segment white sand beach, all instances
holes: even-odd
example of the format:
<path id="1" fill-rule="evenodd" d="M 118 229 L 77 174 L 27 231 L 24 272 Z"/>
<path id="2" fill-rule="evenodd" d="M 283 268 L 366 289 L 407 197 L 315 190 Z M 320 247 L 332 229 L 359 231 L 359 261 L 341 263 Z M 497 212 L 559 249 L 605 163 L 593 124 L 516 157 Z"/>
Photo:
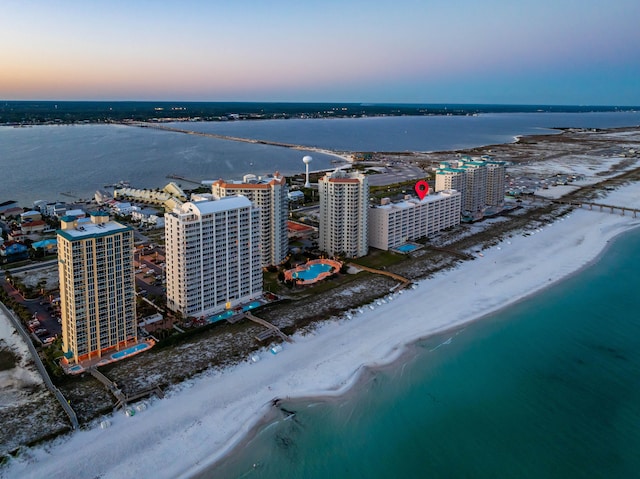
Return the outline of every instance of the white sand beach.
<path id="1" fill-rule="evenodd" d="M 529 235 L 518 234 L 483 252 L 483 256 L 420 283 L 416 289 L 410 289 L 372 310 L 366 307 L 350 319 L 327 322 L 307 336 L 295 335 L 293 344 L 284 344 L 281 353 L 274 355 L 265 350 L 257 363 L 247 361 L 223 372 L 211 372 L 168 391 L 166 399 L 147 401 L 147 408 L 130 418 L 119 412 L 107 418 L 112 425 L 102 430 L 97 422 L 92 429 L 74 432 L 49 444 L 26 451 L 0 471 L 0 475 L 9 478 L 74 477 L 126 478 L 143 477 L 167 478 L 188 477 L 220 457 L 245 436 L 269 408 L 274 398 L 336 394 L 347 390 L 364 366 L 390 363 L 402 353 L 403 346 L 416 340 L 477 319 L 534 293 L 575 272 L 596 258 L 613 237 L 640 224 L 640 218 L 587 210 L 579 210 L 541 230 L 531 231 Z M 613 192 L 603 202 L 640 208 L 640 186 L 630 185 Z"/>

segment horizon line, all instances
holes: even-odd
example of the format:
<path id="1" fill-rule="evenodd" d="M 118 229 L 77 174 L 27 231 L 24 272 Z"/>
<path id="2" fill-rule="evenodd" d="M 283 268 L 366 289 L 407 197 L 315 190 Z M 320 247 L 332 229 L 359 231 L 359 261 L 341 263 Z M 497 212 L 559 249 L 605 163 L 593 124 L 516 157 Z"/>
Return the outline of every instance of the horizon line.
<path id="1" fill-rule="evenodd" d="M 579 107 L 583 108 L 590 107 L 631 108 L 640 108 L 640 105 L 608 104 L 595 103 L 591 104 L 553 103 L 487 103 L 465 102 L 396 102 L 382 101 L 378 102 L 364 101 L 334 101 L 330 100 L 324 101 L 293 101 L 287 100 L 283 101 L 271 100 L 176 100 L 166 99 L 144 100 L 122 99 L 105 100 L 81 99 L 0 99 L 0 103 L 70 103 L 189 103 L 194 104 L 198 103 L 219 104 L 289 104 L 293 105 L 302 104 L 322 105 L 331 104 L 343 104 L 363 106 L 392 106 L 396 105 L 413 106 L 447 106 L 451 105 L 458 106 L 521 106 L 534 107 L 538 106 L 551 107 Z"/>

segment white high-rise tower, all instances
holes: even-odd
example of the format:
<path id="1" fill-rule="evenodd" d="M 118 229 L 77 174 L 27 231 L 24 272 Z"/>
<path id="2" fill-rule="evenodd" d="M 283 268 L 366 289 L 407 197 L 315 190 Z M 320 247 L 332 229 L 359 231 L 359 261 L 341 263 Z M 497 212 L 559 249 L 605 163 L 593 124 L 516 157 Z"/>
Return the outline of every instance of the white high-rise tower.
<path id="1" fill-rule="evenodd" d="M 260 246 L 260 214 L 258 208 L 253 207 L 249 199 L 242 196 L 230 196 L 217 200 L 187 202 L 165 215 L 167 294 L 167 308 L 180 312 L 185 316 L 205 316 L 224 310 L 228 310 L 262 295 L 262 276 Z"/>

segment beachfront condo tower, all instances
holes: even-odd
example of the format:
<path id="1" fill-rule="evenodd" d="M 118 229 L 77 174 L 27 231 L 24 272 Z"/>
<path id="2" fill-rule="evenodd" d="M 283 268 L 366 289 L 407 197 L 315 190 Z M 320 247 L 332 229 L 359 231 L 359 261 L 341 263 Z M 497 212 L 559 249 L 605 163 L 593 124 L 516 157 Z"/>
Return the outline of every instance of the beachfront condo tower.
<path id="1" fill-rule="evenodd" d="M 186 202 L 165 215 L 165 231 L 167 307 L 187 317 L 205 318 L 224 310 L 230 310 L 241 304 L 257 298 L 262 295 L 262 273 L 260 249 L 261 230 L 259 209 L 254 207 L 249 199 L 243 196 L 229 196 L 224 198 Z"/>
<path id="2" fill-rule="evenodd" d="M 212 183 L 212 194 L 219 198 L 236 195 L 242 195 L 248 198 L 254 206 L 260 208 L 261 248 L 262 266 L 278 265 L 284 260 L 288 253 L 287 217 L 288 213 L 288 188 L 284 177 L 277 172 L 275 174 L 262 177 L 251 174 L 245 175 L 242 181 L 225 181 L 221 179 Z"/>
<path id="3" fill-rule="evenodd" d="M 506 171 L 505 167 L 506 163 L 502 161 L 498 161 L 494 160 L 489 157 L 484 157 L 487 168 L 487 184 L 486 197 L 485 201 L 487 206 L 496 209 L 501 209 L 505 203 L 505 183 Z"/>
<path id="4" fill-rule="evenodd" d="M 482 218 L 489 206 L 494 211 L 499 211 L 504 204 L 505 162 L 496 161 L 487 156 L 473 158 L 465 156 L 460 159 L 442 163 L 436 173 L 435 192 L 456 188 L 462 195 L 462 204 L 461 209 L 463 215 L 476 219 Z"/>
<path id="5" fill-rule="evenodd" d="M 61 229 L 57 231 L 63 349 L 67 361 L 77 363 L 102 356 L 111 351 L 115 351 L 137 343 L 137 332 L 133 254 L 134 250 L 134 237 L 132 228 L 110 220 L 107 213 L 95 212 L 88 218 L 78 218 L 74 216 L 61 217 Z"/>
<path id="6" fill-rule="evenodd" d="M 332 256 L 357 257 L 365 256 L 368 252 L 368 208 L 369 189 L 367 175 L 355 172 L 347 172 L 343 170 L 335 170 L 319 179 L 318 183 L 320 204 L 319 239 L 319 249 Z"/>
<path id="7" fill-rule="evenodd" d="M 438 193 L 425 196 L 422 200 L 406 195 L 403 201 L 391 202 L 389 198 L 383 198 L 380 205 L 369 210 L 369 246 L 384 250 L 388 250 L 410 241 L 431 236 L 440 231 L 460 224 L 461 193 L 455 190 L 445 190 Z"/>

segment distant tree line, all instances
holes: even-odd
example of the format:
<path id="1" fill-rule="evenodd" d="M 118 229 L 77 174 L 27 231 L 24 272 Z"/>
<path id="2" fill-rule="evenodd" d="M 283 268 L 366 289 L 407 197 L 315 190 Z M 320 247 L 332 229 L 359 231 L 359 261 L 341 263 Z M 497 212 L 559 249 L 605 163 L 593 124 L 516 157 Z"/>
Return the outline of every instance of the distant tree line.
<path id="1" fill-rule="evenodd" d="M 371 104 L 349 103 L 296 103 L 242 102 L 182 102 L 90 101 L 6 101 L 0 103 L 0 124 L 36 124 L 59 123 L 63 124 L 83 122 L 98 123 L 103 122 L 171 120 L 198 120 L 205 121 L 248 120 L 307 117 L 312 118 L 342 117 L 439 115 L 469 115 L 481 113 L 522 112 L 548 111 L 553 112 L 574 112 L 623 110 L 627 107 L 597 106 L 496 105 L 420 104 Z"/>

